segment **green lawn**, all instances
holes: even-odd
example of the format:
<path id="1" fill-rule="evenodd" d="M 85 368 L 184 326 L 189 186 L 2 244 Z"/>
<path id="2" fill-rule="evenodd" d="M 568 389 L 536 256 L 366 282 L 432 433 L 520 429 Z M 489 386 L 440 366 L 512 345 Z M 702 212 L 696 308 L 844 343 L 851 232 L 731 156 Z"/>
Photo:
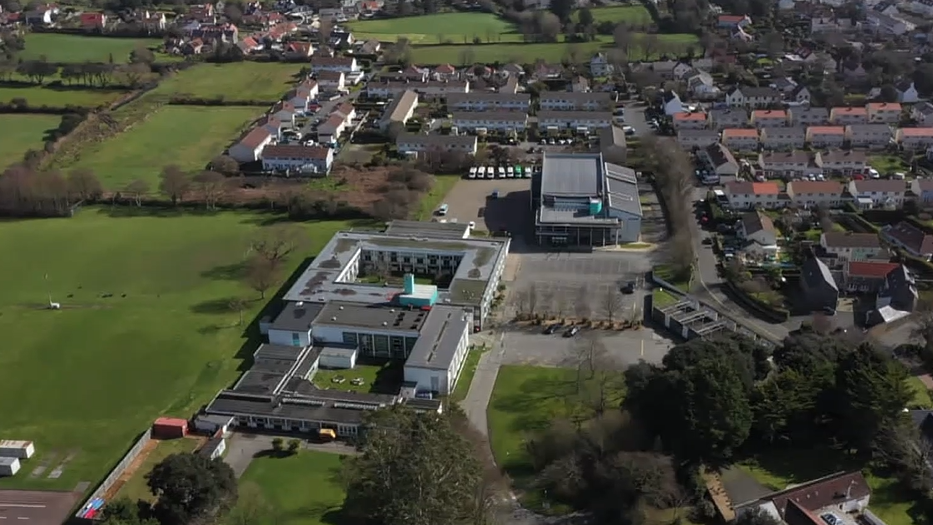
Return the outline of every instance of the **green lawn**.
<path id="1" fill-rule="evenodd" d="M 17 98 L 25 99 L 31 107 L 47 106 L 54 107 L 64 107 L 69 105 L 81 107 L 97 107 L 109 104 L 120 98 L 125 92 L 114 90 L 97 90 L 59 89 L 43 86 L 32 85 L 28 86 L 0 86 L 0 102 L 7 103 Z"/>
<path id="2" fill-rule="evenodd" d="M 653 306 L 661 308 L 675 304 L 680 301 L 680 298 L 660 287 L 654 289 L 652 293 L 653 295 Z"/>
<path id="3" fill-rule="evenodd" d="M 931 399 L 930 391 L 927 388 L 918 377 L 913 376 L 908 378 L 907 382 L 913 394 L 910 407 L 913 408 L 933 409 L 933 399 Z"/>
<path id="4" fill-rule="evenodd" d="M 385 363 L 371 364 L 359 363 L 352 369 L 319 369 L 313 379 L 314 384 L 322 389 L 329 389 L 343 391 L 368 392 L 391 392 L 394 388 L 396 392 L 402 380 L 403 369 L 400 361 L 389 361 Z M 358 378 L 364 379 L 363 385 L 352 385 L 351 380 Z M 335 378 L 344 378 L 344 382 L 335 382 Z"/>
<path id="5" fill-rule="evenodd" d="M 178 453 L 190 453 L 198 448 L 199 440 L 191 438 L 181 438 L 177 439 L 159 441 L 155 449 L 150 453 L 128 481 L 117 493 L 117 498 L 126 497 L 133 501 L 142 500 L 154 502 L 155 498 L 151 493 L 147 485 L 146 475 L 159 463 L 170 455 Z"/>
<path id="6" fill-rule="evenodd" d="M 138 178 L 148 181 L 153 192 L 157 191 L 159 173 L 166 164 L 176 164 L 186 170 L 194 171 L 204 169 L 209 161 L 224 150 L 250 122 L 261 114 L 263 108 L 253 107 L 224 107 L 164 106 L 146 120 L 103 142 L 89 145 L 80 151 L 80 157 L 71 163 L 75 166 L 91 168 L 98 176 L 106 189 L 120 190 L 130 182 Z"/>
<path id="7" fill-rule="evenodd" d="M 386 42 L 395 42 L 400 37 L 404 37 L 414 44 L 436 44 L 448 42 L 454 44 L 472 43 L 474 36 L 486 41 L 520 42 L 522 37 L 513 24 L 490 13 L 443 13 L 423 16 L 375 20 L 354 21 L 346 24 L 358 39 L 374 38 Z"/>
<path id="8" fill-rule="evenodd" d="M 618 6 L 593 8 L 590 10 L 593 16 L 595 23 L 606 22 L 618 23 L 623 21 L 634 25 L 643 25 L 652 23 L 651 16 L 645 7 L 640 5 L 631 5 L 629 6 Z M 573 14 L 573 21 L 579 21 L 579 10 Z"/>
<path id="9" fill-rule="evenodd" d="M 862 470 L 872 490 L 869 508 L 888 525 L 909 525 L 913 522 L 908 512 L 914 504 L 900 492 L 893 479 L 878 476 L 868 471 L 863 465 L 853 464 L 851 460 L 832 450 L 779 449 L 770 454 L 742 462 L 739 467 L 763 485 L 774 490 L 781 490 L 793 484 L 797 484 L 841 471 Z"/>
<path id="10" fill-rule="evenodd" d="M 904 172 L 909 171 L 910 167 L 897 155 L 874 155 L 869 157 L 868 164 L 883 175 L 899 171 Z"/>
<path id="11" fill-rule="evenodd" d="M 183 94 L 198 98 L 211 98 L 222 97 L 228 100 L 240 101 L 251 100 L 274 102 L 282 98 L 298 81 L 298 76 L 303 64 L 293 63 L 273 63 L 239 62 L 224 64 L 202 64 L 184 70 L 161 82 L 157 88 L 152 91 L 153 95 L 161 95 L 166 96 Z"/>
<path id="12" fill-rule="evenodd" d="M 280 458 L 267 456 L 254 459 L 240 480 L 240 485 L 253 484 L 258 486 L 271 509 L 265 520 L 255 523 L 255 525 L 333 525 L 341 523 L 339 515 L 346 494 L 339 480 L 344 456 L 320 452 L 302 451 L 296 455 Z"/>
<path id="13" fill-rule="evenodd" d="M 491 63 L 500 62 L 534 63 L 539 58 L 549 62 L 559 62 L 570 59 L 572 53 L 576 52 L 578 62 L 588 62 L 591 55 L 599 51 L 608 50 L 612 45 L 612 37 L 600 35 L 596 41 L 581 43 L 524 43 L 516 42 L 465 46 L 457 45 L 412 46 L 412 61 L 422 65 L 432 65 L 446 63 L 461 66 L 466 58 L 471 62 Z M 688 34 L 661 34 L 658 41 L 681 45 L 684 49 L 697 43 L 697 36 Z M 629 55 L 634 59 L 645 59 L 638 45 L 633 45 Z M 657 57 L 655 52 L 649 59 Z"/>
<path id="14" fill-rule="evenodd" d="M 44 139 L 46 133 L 57 128 L 61 120 L 61 116 L 53 115 L 3 114 L 0 117 L 0 127 L 3 131 L 3 137 L 0 141 L 0 170 L 9 165 L 20 161 L 28 149 L 42 150 Z"/>
<path id="15" fill-rule="evenodd" d="M 25 60 L 36 59 L 44 55 L 49 62 L 108 62 L 112 59 L 114 63 L 126 63 L 131 52 L 138 47 L 154 47 L 162 45 L 162 40 L 157 38 L 147 39 L 98 37 L 50 33 L 28 33 L 25 38 L 25 49 L 16 56 Z"/>
<path id="16" fill-rule="evenodd" d="M 486 351 L 486 347 L 472 347 L 469 351 L 454 391 L 450 396 L 450 401 L 458 403 L 464 399 L 468 393 L 479 362 L 482 355 Z"/>
<path id="17" fill-rule="evenodd" d="M 424 195 L 414 213 L 414 220 L 430 221 L 435 211 L 444 201 L 446 196 L 461 178 L 456 175 L 442 175 L 434 177 L 434 183 L 430 191 Z"/>
<path id="18" fill-rule="evenodd" d="M 249 238 L 276 215 L 232 212 L 205 215 L 178 215 L 169 211 L 138 211 L 132 208 L 97 208 L 84 208 L 74 218 L 0 222 L 0 313 L 0 331 L 8 342 L 0 354 L 0 409 L 3 438 L 34 440 L 37 451 L 16 477 L 0 479 L 0 488 L 74 489 L 81 480 L 97 484 L 138 436 L 160 415 L 188 417 L 239 375 L 238 369 L 258 345 L 258 333 L 250 340 L 229 306 L 230 297 L 258 299 L 258 295 L 237 280 Z M 326 221 L 305 224 L 313 246 L 288 260 L 286 275 L 298 267 L 303 255 L 314 255 L 337 230 L 352 228 L 354 222 Z M 251 321 L 268 301 L 251 301 L 243 318 Z M 64 463 L 64 472 L 59 479 L 48 479 L 48 473 Z M 53 312 L 45 308 L 51 296 L 63 309 Z M 31 477 L 36 466 L 46 466 L 44 475 Z"/>

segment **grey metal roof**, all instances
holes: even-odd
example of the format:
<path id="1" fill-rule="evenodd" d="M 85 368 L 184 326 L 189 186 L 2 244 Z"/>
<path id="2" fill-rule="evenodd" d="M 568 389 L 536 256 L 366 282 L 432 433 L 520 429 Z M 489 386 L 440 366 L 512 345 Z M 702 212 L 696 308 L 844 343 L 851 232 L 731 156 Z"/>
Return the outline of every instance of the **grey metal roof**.
<path id="1" fill-rule="evenodd" d="M 246 370 L 231 390 L 241 393 L 262 394 L 276 394 L 288 378 L 287 373 L 277 373 L 254 369 Z"/>
<path id="2" fill-rule="evenodd" d="M 602 216 L 595 216 L 579 212 L 575 210 L 561 209 L 557 209 L 547 206 L 543 206 L 538 210 L 537 223 L 566 224 L 601 226 L 611 226 L 620 224 L 619 219 Z"/>
<path id="3" fill-rule="evenodd" d="M 285 418 L 302 421 L 347 424 L 361 424 L 367 412 L 366 410 L 344 409 L 334 408 L 332 404 L 324 403 L 323 405 L 315 404 L 315 400 L 309 399 L 306 404 L 299 402 L 285 402 L 281 397 L 267 396 L 253 396 L 239 395 L 234 392 L 224 391 L 213 400 L 206 409 L 208 413 L 250 416 Z"/>
<path id="4" fill-rule="evenodd" d="M 640 217 L 643 215 L 638 192 L 637 179 L 635 171 L 629 168 L 609 163 L 606 163 L 606 180 L 609 197 L 609 207 L 615 209 Z"/>
<path id="5" fill-rule="evenodd" d="M 276 318 L 270 328 L 275 330 L 292 331 L 306 331 L 310 329 L 312 322 L 319 312 L 322 307 L 320 304 L 308 303 L 299 304 L 295 302 L 289 302 L 282 311 Z"/>
<path id="6" fill-rule="evenodd" d="M 254 361 L 266 360 L 287 361 L 297 362 L 300 359 L 303 348 L 299 347 L 288 346 L 268 343 L 264 343 L 253 353 Z"/>
<path id="7" fill-rule="evenodd" d="M 441 306 L 435 306 L 430 311 L 422 327 L 420 335 L 404 365 L 413 367 L 442 370 L 448 370 L 465 331 L 469 331 L 472 324 L 472 316 L 461 308 Z"/>
<path id="8" fill-rule="evenodd" d="M 542 194 L 558 196 L 577 196 L 582 197 L 600 195 L 602 186 L 600 179 L 603 175 L 602 158 L 600 154 L 551 154 L 545 153 L 542 168 Z"/>
<path id="9" fill-rule="evenodd" d="M 437 238 L 450 239 L 462 239 L 468 236 L 470 226 L 466 223 L 453 223 L 427 222 L 403 220 L 392 220 L 385 232 L 387 235 L 406 236 L 413 236 Z"/>
<path id="10" fill-rule="evenodd" d="M 315 326 L 329 325 L 338 326 L 348 326 L 399 331 L 419 331 L 425 322 L 426 312 L 419 310 L 411 310 L 401 307 L 394 307 L 338 301 L 330 301 L 321 311 L 318 317 L 314 322 Z"/>

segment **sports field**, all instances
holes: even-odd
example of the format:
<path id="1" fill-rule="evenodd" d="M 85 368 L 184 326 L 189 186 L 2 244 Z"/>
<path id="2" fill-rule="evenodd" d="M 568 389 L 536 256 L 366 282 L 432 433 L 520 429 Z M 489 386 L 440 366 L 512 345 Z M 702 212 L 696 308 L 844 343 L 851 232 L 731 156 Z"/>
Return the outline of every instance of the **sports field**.
<path id="1" fill-rule="evenodd" d="M 158 39 L 145 39 L 98 37 L 50 33 L 28 33 L 25 38 L 25 49 L 16 56 L 24 60 L 37 59 L 43 56 L 50 62 L 109 62 L 112 55 L 114 63 L 122 64 L 128 61 L 130 53 L 138 47 L 152 47 L 161 45 L 162 41 Z"/>
<path id="2" fill-rule="evenodd" d="M 244 486 L 251 484 L 258 486 L 269 509 L 264 519 L 254 525 L 332 525 L 342 523 L 338 515 L 346 496 L 338 479 L 344 457 L 334 454 L 310 451 L 302 451 L 295 455 L 283 458 L 269 456 L 254 458 L 240 480 L 240 505 L 248 504 L 243 498 Z M 236 515 L 238 509 L 233 509 L 232 515 Z"/>
<path id="3" fill-rule="evenodd" d="M 259 298 L 236 279 L 250 237 L 276 216 L 265 214 L 227 212 L 210 215 L 177 215 L 168 211 L 139 211 L 140 216 L 119 216 L 136 212 L 135 208 L 117 208 L 113 217 L 108 207 L 82 209 L 74 218 L 0 222 L 0 288 L 0 330 L 7 342 L 0 354 L 0 409 L 3 438 L 34 440 L 37 452 L 14 478 L 0 478 L 0 488 L 73 489 L 82 481 L 96 484 L 158 415 L 189 416 L 238 375 L 237 367 L 255 350 L 258 340 L 248 341 L 236 312 L 229 311 L 230 298 Z M 352 227 L 351 222 L 323 221 L 304 225 L 313 244 L 306 255 L 314 254 L 338 230 Z M 251 321 L 268 301 L 252 301 L 243 317 Z M 300 255 L 287 260 L 289 274 L 301 263 Z M 45 309 L 50 297 L 63 306 L 57 311 Z M 59 467 L 60 478 L 48 478 Z M 44 467 L 43 473 L 32 476 L 37 467 Z"/>
<path id="4" fill-rule="evenodd" d="M 106 189 L 121 189 L 136 178 L 146 180 L 154 190 L 158 187 L 158 177 L 163 167 L 168 164 L 177 164 L 183 169 L 192 171 L 203 169 L 209 161 L 223 151 L 246 125 L 262 113 L 263 107 L 228 107 L 164 106 L 149 118 L 118 135 L 101 143 L 90 144 L 80 152 L 81 157 L 72 166 L 92 168 Z"/>
<path id="5" fill-rule="evenodd" d="M 0 119 L 0 127 L 3 131 L 0 141 L 0 170 L 21 160 L 27 150 L 32 149 L 41 150 L 43 146 L 43 140 L 47 131 L 56 129 L 61 121 L 61 117 L 52 115 L 1 114 Z"/>
<path id="6" fill-rule="evenodd" d="M 511 23 L 489 13 L 445 13 L 422 16 L 375 20 L 366 20 L 347 23 L 357 39 L 368 39 L 373 38 L 385 42 L 395 42 L 400 37 L 404 37 L 414 44 L 436 44 L 448 42 L 454 44 L 472 44 L 475 36 L 483 41 L 522 42 L 522 36 Z"/>
<path id="7" fill-rule="evenodd" d="M 280 99 L 297 81 L 302 64 L 292 63 L 272 63 L 241 62 L 224 64 L 201 64 L 182 71 L 164 80 L 150 93 L 167 96 L 183 94 L 199 98 L 210 98 L 223 97 L 228 100 L 254 100 L 274 102 Z"/>
<path id="8" fill-rule="evenodd" d="M 606 22 L 618 23 L 623 22 L 634 25 L 642 25 L 652 23 L 651 17 L 646 8 L 640 5 L 632 5 L 630 6 L 619 6 L 591 8 L 590 11 L 593 17 L 595 23 Z M 579 10 L 573 14 L 573 21 L 579 21 Z"/>
<path id="9" fill-rule="evenodd" d="M 70 105 L 82 107 L 96 107 L 114 102 L 126 93 L 120 91 L 108 90 L 57 89 L 52 87 L 31 85 L 27 86 L 0 86 L 0 102 L 7 103 L 16 98 L 22 98 L 26 100 L 29 106 L 37 107 L 41 106 L 62 107 Z"/>

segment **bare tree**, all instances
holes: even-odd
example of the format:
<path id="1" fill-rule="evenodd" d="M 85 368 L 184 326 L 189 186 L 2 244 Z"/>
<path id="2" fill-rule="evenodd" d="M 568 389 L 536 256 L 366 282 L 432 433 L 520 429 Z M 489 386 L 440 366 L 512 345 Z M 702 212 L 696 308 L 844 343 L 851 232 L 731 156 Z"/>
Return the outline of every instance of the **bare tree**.
<path id="1" fill-rule="evenodd" d="M 128 184 L 125 189 L 125 192 L 133 196 L 134 201 L 138 207 L 141 206 L 142 198 L 149 192 L 149 184 L 145 181 L 141 179 L 136 179 Z"/>
<path id="2" fill-rule="evenodd" d="M 303 249 L 306 245 L 307 236 L 303 228 L 295 224 L 283 223 L 261 229 L 258 233 L 250 242 L 250 249 L 276 270 L 293 252 Z"/>
<path id="3" fill-rule="evenodd" d="M 617 289 L 613 286 L 607 287 L 606 292 L 603 298 L 602 307 L 603 311 L 610 322 L 613 322 L 616 314 L 623 307 L 623 301 L 621 296 Z"/>
<path id="4" fill-rule="evenodd" d="M 68 190 L 74 200 L 94 200 L 100 197 L 103 191 L 100 181 L 96 176 L 93 171 L 88 168 L 74 168 L 68 175 L 67 184 L 68 182 Z"/>
<path id="5" fill-rule="evenodd" d="M 224 175 L 231 176 L 239 173 L 239 163 L 231 157 L 227 155 L 218 155 L 211 160 L 210 165 L 211 169 Z"/>
<path id="6" fill-rule="evenodd" d="M 160 174 L 160 192 L 165 196 L 170 198 L 173 205 L 177 205 L 191 189 L 192 182 L 190 177 L 177 165 L 166 165 Z"/>
<path id="7" fill-rule="evenodd" d="M 647 33 L 638 41 L 641 46 L 645 62 L 647 61 L 657 52 L 658 48 L 659 38 L 657 34 L 651 33 Z"/>
<path id="8" fill-rule="evenodd" d="M 592 312 L 591 311 L 589 303 L 589 294 L 588 288 L 584 285 L 578 289 L 573 302 L 574 313 L 580 320 L 589 318 Z"/>
<path id="9" fill-rule="evenodd" d="M 619 363 L 609 352 L 605 344 L 603 336 L 599 332 L 593 331 L 587 331 L 575 340 L 568 364 L 576 370 L 577 396 L 579 401 L 589 408 L 598 416 L 620 403 L 623 390 L 621 383 L 623 375 L 619 373 Z"/>
<path id="10" fill-rule="evenodd" d="M 475 63 L 475 53 L 473 50 L 472 46 L 464 46 L 459 55 L 460 64 L 465 67 L 469 66 Z"/>
<path id="11" fill-rule="evenodd" d="M 532 283 L 527 290 L 527 297 L 528 313 L 533 316 L 536 314 L 538 303 L 538 292 L 536 283 Z"/>
<path id="12" fill-rule="evenodd" d="M 278 266 L 268 259 L 261 256 L 257 256 L 251 258 L 247 263 L 247 270 L 245 276 L 245 283 L 252 289 L 260 293 L 260 299 L 264 299 L 266 291 L 273 286 L 278 279 L 279 271 Z"/>
<path id="13" fill-rule="evenodd" d="M 243 316 L 244 311 L 248 305 L 246 300 L 242 298 L 238 297 L 234 297 L 229 299 L 229 304 L 230 310 L 238 313 L 238 321 L 237 326 L 242 326 L 244 321 Z"/>
<path id="14" fill-rule="evenodd" d="M 225 177 L 218 172 L 206 170 L 201 172 L 194 177 L 194 181 L 201 194 L 205 201 L 207 210 L 212 210 L 216 209 L 216 202 L 226 193 L 227 187 L 227 182 Z"/>

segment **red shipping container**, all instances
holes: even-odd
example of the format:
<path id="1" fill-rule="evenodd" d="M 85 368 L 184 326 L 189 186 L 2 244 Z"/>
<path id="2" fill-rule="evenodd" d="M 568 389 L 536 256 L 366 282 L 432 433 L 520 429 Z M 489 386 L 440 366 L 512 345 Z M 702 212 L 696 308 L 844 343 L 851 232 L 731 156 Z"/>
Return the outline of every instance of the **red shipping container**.
<path id="1" fill-rule="evenodd" d="M 159 439 L 170 439 L 183 437 L 187 434 L 188 428 L 188 423 L 186 419 L 161 417 L 154 422 L 152 429 L 152 436 Z"/>

